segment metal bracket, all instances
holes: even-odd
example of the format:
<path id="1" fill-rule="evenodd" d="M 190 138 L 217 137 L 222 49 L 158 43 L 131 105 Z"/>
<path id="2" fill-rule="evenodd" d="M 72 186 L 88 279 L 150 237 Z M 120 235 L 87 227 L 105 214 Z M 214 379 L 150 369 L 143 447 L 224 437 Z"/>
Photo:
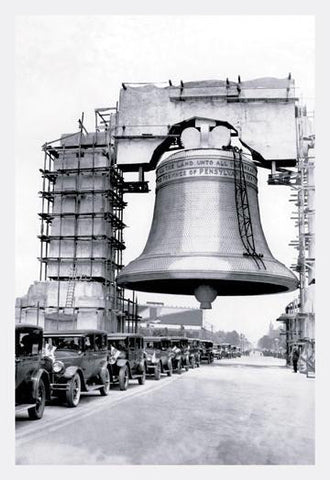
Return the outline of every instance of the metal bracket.
<path id="1" fill-rule="evenodd" d="M 244 247 L 246 251 L 242 255 L 252 257 L 259 269 L 262 267 L 266 270 L 266 267 L 262 259 L 263 255 L 256 252 L 250 211 L 244 169 L 241 152 L 237 147 L 233 147 L 232 149 L 234 157 L 234 171 L 235 195 L 237 216 L 240 236 Z"/>

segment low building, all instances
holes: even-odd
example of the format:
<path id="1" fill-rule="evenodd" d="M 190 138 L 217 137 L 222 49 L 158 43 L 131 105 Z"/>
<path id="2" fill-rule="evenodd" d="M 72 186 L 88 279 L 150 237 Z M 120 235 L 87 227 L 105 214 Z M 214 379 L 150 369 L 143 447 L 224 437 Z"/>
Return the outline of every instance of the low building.
<path id="1" fill-rule="evenodd" d="M 203 327 L 203 310 L 194 308 L 184 307 L 165 306 L 163 303 L 148 302 L 144 305 L 139 305 L 138 310 L 138 314 L 140 318 L 140 331 L 149 335 L 155 334 L 168 335 L 181 335 L 202 338 L 204 338 L 203 333 L 205 330 Z"/>

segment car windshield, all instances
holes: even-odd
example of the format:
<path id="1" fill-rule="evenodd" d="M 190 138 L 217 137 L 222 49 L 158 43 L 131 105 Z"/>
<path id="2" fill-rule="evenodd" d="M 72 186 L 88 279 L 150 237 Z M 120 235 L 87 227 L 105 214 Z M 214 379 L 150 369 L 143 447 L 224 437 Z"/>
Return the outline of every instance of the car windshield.
<path id="1" fill-rule="evenodd" d="M 126 351 L 127 349 L 126 343 L 124 339 L 111 339 L 109 343 L 115 348 L 122 351 Z"/>
<path id="2" fill-rule="evenodd" d="M 45 342 L 57 348 L 55 349 L 58 350 L 73 350 L 78 351 L 82 350 L 82 343 L 83 337 L 71 336 L 56 337 L 58 336 L 54 337 L 46 337 Z"/>
<path id="3" fill-rule="evenodd" d="M 147 349 L 161 349 L 161 343 L 158 341 L 146 341 L 145 345 Z"/>

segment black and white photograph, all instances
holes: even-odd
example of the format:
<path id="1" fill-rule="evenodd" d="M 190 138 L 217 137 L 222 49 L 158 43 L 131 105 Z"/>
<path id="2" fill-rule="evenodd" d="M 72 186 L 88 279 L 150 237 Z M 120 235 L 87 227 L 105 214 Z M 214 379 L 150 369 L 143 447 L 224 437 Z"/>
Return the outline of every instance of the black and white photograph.
<path id="1" fill-rule="evenodd" d="M 14 466 L 315 466 L 316 319 L 315 314 L 315 177 L 317 140 L 315 133 L 315 17 L 311 14 L 194 14 L 186 13 L 66 13 L 47 14 L 22 12 L 14 17 L 14 143 L 15 235 L 13 239 L 15 274 L 13 317 L 8 321 L 15 343 L 12 397 L 15 402 L 14 451 Z"/>

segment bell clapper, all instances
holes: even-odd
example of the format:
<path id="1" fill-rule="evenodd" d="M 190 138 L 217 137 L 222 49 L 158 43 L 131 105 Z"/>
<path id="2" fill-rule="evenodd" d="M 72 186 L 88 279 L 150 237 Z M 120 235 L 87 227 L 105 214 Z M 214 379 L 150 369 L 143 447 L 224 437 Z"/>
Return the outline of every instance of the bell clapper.
<path id="1" fill-rule="evenodd" d="M 194 291 L 194 294 L 196 298 L 200 303 L 200 308 L 203 309 L 212 309 L 212 303 L 215 299 L 217 296 L 217 292 L 214 288 L 209 285 L 201 284 L 203 285 L 199 285 Z"/>

